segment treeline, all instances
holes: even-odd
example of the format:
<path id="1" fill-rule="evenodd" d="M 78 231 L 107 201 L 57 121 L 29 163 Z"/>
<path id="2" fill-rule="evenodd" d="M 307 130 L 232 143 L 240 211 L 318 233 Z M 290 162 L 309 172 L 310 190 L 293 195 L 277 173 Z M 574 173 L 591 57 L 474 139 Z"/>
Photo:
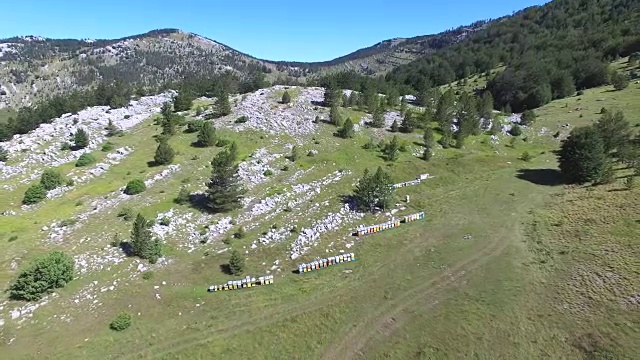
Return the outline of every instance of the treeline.
<path id="1" fill-rule="evenodd" d="M 0 128 L 0 141 L 10 140 L 16 134 L 25 134 L 35 129 L 43 123 L 49 123 L 54 119 L 66 113 L 76 113 L 85 108 L 93 106 L 109 106 L 113 108 L 125 107 L 133 96 L 142 96 L 163 91 L 167 89 L 177 90 L 181 95 L 183 101 L 187 102 L 201 96 L 216 97 L 221 94 L 250 92 L 270 85 L 265 81 L 264 73 L 257 71 L 243 78 L 232 72 L 226 72 L 205 77 L 193 75 L 187 75 L 180 81 L 170 82 L 158 87 L 146 87 L 134 85 L 117 80 L 109 83 L 102 82 L 92 88 L 85 90 L 76 90 L 68 94 L 53 96 L 33 106 L 20 108 L 15 116 L 10 118 L 8 122 Z"/>
<path id="2" fill-rule="evenodd" d="M 398 85 L 408 86 L 415 92 L 421 92 L 428 88 L 447 84 L 470 75 L 486 73 L 502 64 L 507 68 L 489 81 L 488 88 L 495 100 L 497 108 L 509 107 L 515 111 L 534 108 L 545 104 L 553 99 L 567 96 L 577 90 L 603 85 L 609 81 L 608 62 L 621 56 L 626 56 L 640 49 L 640 17 L 635 0 L 557 0 L 543 6 L 528 8 L 502 20 L 490 22 L 485 28 L 470 35 L 464 40 L 405 65 L 396 68 L 386 76 L 386 80 Z"/>

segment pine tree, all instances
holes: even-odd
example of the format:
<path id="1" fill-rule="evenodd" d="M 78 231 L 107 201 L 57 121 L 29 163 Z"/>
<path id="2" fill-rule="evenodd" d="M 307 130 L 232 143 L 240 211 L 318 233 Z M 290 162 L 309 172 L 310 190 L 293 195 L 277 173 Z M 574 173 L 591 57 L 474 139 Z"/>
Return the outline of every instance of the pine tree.
<path id="1" fill-rule="evenodd" d="M 207 205 L 213 212 L 221 212 L 230 211 L 241 207 L 241 201 L 245 192 L 241 185 L 241 182 L 238 173 L 238 165 L 236 164 L 237 156 L 237 146 L 234 141 L 229 149 L 226 149 L 215 156 L 211 162 L 212 170 L 212 174 L 210 180 L 207 184 Z"/>
<path id="2" fill-rule="evenodd" d="M 346 139 L 348 138 L 352 138 L 354 135 L 354 125 L 351 119 L 347 118 L 344 123 L 342 127 L 339 129 L 337 133 L 339 137 Z"/>
<path id="3" fill-rule="evenodd" d="M 162 250 L 161 245 L 158 239 L 153 239 L 150 229 L 151 225 L 141 214 L 138 214 L 133 225 L 131 236 L 131 250 L 132 254 L 141 258 L 149 260 L 150 263 L 155 263 L 161 255 Z"/>
<path id="4" fill-rule="evenodd" d="M 160 165 L 167 165 L 172 163 L 175 156 L 175 151 L 171 147 L 166 139 L 162 138 L 156 150 L 154 158 L 155 164 Z"/>
<path id="5" fill-rule="evenodd" d="M 384 109 L 380 105 L 373 114 L 373 119 L 371 125 L 372 127 L 377 128 L 383 128 L 385 124 L 384 115 Z"/>
<path id="6" fill-rule="evenodd" d="M 394 132 L 394 133 L 399 131 L 399 125 L 397 121 L 398 120 L 394 120 L 391 126 L 390 132 Z"/>
<path id="7" fill-rule="evenodd" d="M 391 141 L 387 144 L 386 145 L 383 151 L 384 156 L 385 160 L 394 162 L 395 161 L 399 158 L 400 146 L 399 141 L 397 136 L 394 136 Z"/>
<path id="8" fill-rule="evenodd" d="M 492 118 L 494 102 L 492 94 L 488 91 L 484 91 L 477 103 L 478 108 L 477 112 L 479 117 L 486 119 L 490 119 Z"/>
<path id="9" fill-rule="evenodd" d="M 105 129 L 107 132 L 107 137 L 111 137 L 116 135 L 117 134 L 119 130 L 115 125 L 111 119 L 109 119 L 107 127 Z"/>
<path id="10" fill-rule="evenodd" d="M 349 100 L 348 101 L 349 107 L 356 107 L 359 103 L 359 96 L 357 92 L 356 91 L 352 91 L 349 96 Z"/>
<path id="11" fill-rule="evenodd" d="M 172 106 L 170 102 L 164 102 L 161 108 L 161 115 L 166 118 L 167 117 L 171 114 L 172 110 Z"/>
<path id="12" fill-rule="evenodd" d="M 169 114 L 163 117 L 161 125 L 162 127 L 162 135 L 167 136 L 172 136 L 176 134 L 177 132 L 176 128 L 177 126 L 177 120 L 176 115 L 169 113 Z"/>
<path id="13" fill-rule="evenodd" d="M 197 137 L 197 145 L 201 147 L 210 147 L 215 145 L 218 139 L 217 140 L 216 132 L 215 128 L 210 121 L 205 121 L 200 128 Z"/>
<path id="14" fill-rule="evenodd" d="M 216 107 L 216 116 L 219 117 L 227 116 L 227 115 L 231 114 L 231 107 L 230 105 L 228 93 L 225 91 L 221 91 L 217 98 Z"/>
<path id="15" fill-rule="evenodd" d="M 579 184 L 599 180 L 605 170 L 607 163 L 607 158 L 603 141 L 598 131 L 593 127 L 580 127 L 573 129 L 567 139 L 563 141 L 558 157 L 560 170 L 566 182 L 571 184 L 575 183 Z"/>
<path id="16" fill-rule="evenodd" d="M 185 92 L 181 92 L 174 100 L 174 105 L 173 103 L 174 111 L 178 112 L 190 110 L 193 103 L 193 97 Z"/>
<path id="17" fill-rule="evenodd" d="M 606 111 L 595 125 L 595 128 L 599 133 L 603 141 L 605 152 L 609 153 L 614 150 L 624 148 L 630 141 L 632 132 L 630 123 L 625 118 L 623 112 L 618 110 L 619 111 Z"/>
<path id="18" fill-rule="evenodd" d="M 399 92 L 394 87 L 390 87 L 390 88 L 387 93 L 386 100 L 388 106 L 392 108 L 395 108 L 398 104 L 398 99 L 400 96 Z"/>
<path id="19" fill-rule="evenodd" d="M 8 157 L 9 153 L 8 152 L 4 147 L 0 146 L 0 162 L 6 162 L 8 161 Z"/>
<path id="20" fill-rule="evenodd" d="M 333 125 L 337 126 L 341 126 L 342 122 L 342 118 L 339 112 L 339 110 L 337 106 L 332 106 L 330 109 L 330 113 L 329 115 L 330 121 Z"/>
<path id="21" fill-rule="evenodd" d="M 407 101 L 406 103 L 405 97 L 402 97 L 400 104 L 400 112 L 402 116 L 404 116 L 408 108 Z"/>
<path id="22" fill-rule="evenodd" d="M 332 83 L 325 87 L 324 96 L 324 106 L 332 108 L 332 107 L 336 107 L 340 105 L 341 96 L 341 92 L 334 83 Z"/>
<path id="23" fill-rule="evenodd" d="M 424 131 L 423 138 L 424 147 L 431 148 L 434 146 L 435 141 L 433 131 L 434 130 L 430 127 L 426 127 Z"/>
<path id="24" fill-rule="evenodd" d="M 493 136 L 500 134 L 502 130 L 499 120 L 495 119 L 493 119 L 491 123 L 490 131 L 491 135 L 495 135 Z"/>
<path id="25" fill-rule="evenodd" d="M 394 189 L 391 185 L 390 176 L 379 167 L 375 174 L 371 175 L 368 169 L 365 169 L 363 176 L 359 181 L 354 190 L 354 199 L 357 205 L 361 210 L 373 212 L 376 206 L 379 206 L 384 209 L 388 207 L 393 199 Z"/>
<path id="26" fill-rule="evenodd" d="M 289 155 L 289 160 L 291 160 L 293 162 L 297 161 L 300 157 L 300 155 L 298 147 L 294 145 L 292 148 L 290 156 Z"/>
<path id="27" fill-rule="evenodd" d="M 414 130 L 416 125 L 415 123 L 415 119 L 413 113 L 410 111 L 406 111 L 402 122 L 400 126 L 399 130 L 404 133 L 412 133 Z"/>
<path id="28" fill-rule="evenodd" d="M 471 135 L 478 135 L 480 131 L 480 120 L 477 114 L 477 106 L 474 97 L 465 92 L 463 92 L 460 97 L 456 116 L 458 120 L 459 130 L 455 138 L 463 140 Z"/>
<path id="29" fill-rule="evenodd" d="M 291 102 L 291 96 L 288 91 L 284 91 L 281 101 L 283 104 L 287 104 Z"/>
<path id="30" fill-rule="evenodd" d="M 454 105 L 455 101 L 455 97 L 453 92 L 450 88 L 441 96 L 438 102 L 435 114 L 435 119 L 444 135 L 445 134 L 451 131 L 451 126 L 453 119 Z"/>
<path id="31" fill-rule="evenodd" d="M 81 149 L 86 148 L 89 144 L 89 138 L 88 134 L 84 129 L 80 128 L 75 132 L 74 139 L 75 146 L 76 148 Z"/>
<path id="32" fill-rule="evenodd" d="M 431 147 L 426 146 L 424 150 L 422 156 L 423 160 L 428 161 L 432 158 L 432 156 Z"/>
<path id="33" fill-rule="evenodd" d="M 244 260 L 238 251 L 234 250 L 233 249 L 229 262 L 229 270 L 232 275 L 237 276 L 241 275 L 243 273 L 245 265 Z"/>

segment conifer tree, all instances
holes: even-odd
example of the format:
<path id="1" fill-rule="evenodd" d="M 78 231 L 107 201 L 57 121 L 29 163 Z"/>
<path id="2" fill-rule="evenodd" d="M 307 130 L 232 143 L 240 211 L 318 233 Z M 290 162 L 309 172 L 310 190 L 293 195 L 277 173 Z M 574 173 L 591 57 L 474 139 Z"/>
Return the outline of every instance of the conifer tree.
<path id="1" fill-rule="evenodd" d="M 8 152 L 4 147 L 0 146 L 0 162 L 7 162 L 8 160 Z"/>
<path id="2" fill-rule="evenodd" d="M 453 120 L 455 97 L 453 92 L 450 88 L 439 98 L 435 114 L 435 119 L 443 134 L 451 132 L 451 125 Z"/>
<path id="3" fill-rule="evenodd" d="M 210 147 L 216 144 L 217 140 L 218 140 L 216 134 L 215 128 L 210 121 L 205 121 L 200 128 L 197 137 L 197 145 L 201 147 Z"/>
<path id="4" fill-rule="evenodd" d="M 400 126 L 399 130 L 404 133 L 412 133 L 414 130 L 416 125 L 415 123 L 415 119 L 413 114 L 412 111 L 408 110 L 409 111 L 406 111 L 402 122 Z"/>
<path id="5" fill-rule="evenodd" d="M 374 208 L 378 206 L 384 209 L 388 207 L 393 199 L 394 189 L 391 185 L 390 176 L 379 167 L 378 168 L 375 174 L 370 174 L 368 169 L 365 169 L 363 176 L 359 181 L 354 190 L 354 199 L 357 205 L 361 210 L 373 212 Z"/>
<path id="6" fill-rule="evenodd" d="M 587 127 L 579 127 L 572 130 L 568 138 L 563 141 L 558 157 L 560 170 L 566 182 L 570 184 L 577 183 L 579 184 L 599 180 L 605 171 L 608 162 L 603 141 L 598 131 L 593 127 L 589 126 Z"/>
<path id="7" fill-rule="evenodd" d="M 291 102 L 291 96 L 288 91 L 285 91 L 282 96 L 281 102 L 284 104 L 287 104 Z"/>
<path id="8" fill-rule="evenodd" d="M 339 137 L 346 139 L 348 138 L 352 138 L 354 135 L 354 125 L 351 119 L 347 118 L 344 123 L 342 127 L 339 129 L 337 133 Z"/>
<path id="9" fill-rule="evenodd" d="M 116 135 L 117 134 L 119 129 L 117 128 L 111 119 L 109 119 L 107 127 L 105 129 L 107 132 L 107 137 L 111 137 Z"/>
<path id="10" fill-rule="evenodd" d="M 157 165 L 167 165 L 172 163 L 175 156 L 175 151 L 171 147 L 165 137 L 161 139 L 155 153 L 154 160 Z"/>
<path id="11" fill-rule="evenodd" d="M 371 125 L 372 127 L 377 128 L 383 128 L 385 124 L 384 115 L 384 108 L 380 105 L 373 114 L 373 119 Z"/>
<path id="12" fill-rule="evenodd" d="M 329 85 L 325 87 L 324 96 L 324 106 L 329 108 L 336 107 L 340 105 L 341 97 L 341 92 L 334 83 L 330 83 Z"/>
<path id="13" fill-rule="evenodd" d="M 341 126 L 342 122 L 342 118 L 339 112 L 338 106 L 332 106 L 330 109 L 330 113 L 329 115 L 330 121 L 333 125 L 337 126 Z"/>
<path id="14" fill-rule="evenodd" d="M 390 131 L 396 133 L 394 132 L 398 132 L 400 127 L 399 126 L 398 122 L 396 121 L 398 120 L 394 120 L 391 126 Z"/>
<path id="15" fill-rule="evenodd" d="M 219 95 L 217 96 L 216 109 L 216 116 L 219 117 L 227 116 L 227 115 L 231 114 L 231 107 L 230 105 L 228 93 L 225 91 L 221 91 Z"/>
<path id="16" fill-rule="evenodd" d="M 86 148 L 89 144 L 89 138 L 88 134 L 84 129 L 80 128 L 75 132 L 74 139 L 75 146 L 76 148 L 81 149 Z"/>
<path id="17" fill-rule="evenodd" d="M 207 184 L 207 205 L 213 212 L 221 212 L 230 211 L 241 207 L 241 201 L 245 191 L 242 186 L 238 173 L 238 165 L 236 164 L 237 156 L 237 146 L 235 142 L 229 147 L 216 155 L 211 162 L 212 170 L 212 174 L 210 180 Z"/>
<path id="18" fill-rule="evenodd" d="M 242 274 L 244 270 L 245 265 L 244 260 L 240 254 L 237 250 L 233 250 L 229 261 L 229 270 L 232 275 L 237 276 Z"/>
<path id="19" fill-rule="evenodd" d="M 492 118 L 493 106 L 494 102 L 493 101 L 493 97 L 489 91 L 485 91 L 480 97 L 479 101 L 477 102 L 478 110 L 478 116 L 485 119 L 489 119 Z"/>
<path id="20" fill-rule="evenodd" d="M 397 136 L 394 136 L 391 141 L 387 144 L 383 150 L 383 154 L 385 158 L 385 160 L 393 162 L 397 160 L 399 156 L 400 148 L 399 140 Z"/>
<path id="21" fill-rule="evenodd" d="M 426 127 L 424 131 L 423 138 L 423 142 L 425 147 L 432 148 L 434 145 L 435 140 L 434 139 L 433 129 L 430 127 Z"/>
<path id="22" fill-rule="evenodd" d="M 149 222 L 140 214 L 138 214 L 134 222 L 131 234 L 131 250 L 132 254 L 141 258 L 149 260 L 150 263 L 155 263 L 161 255 L 162 248 L 158 239 L 153 239 L 152 234 L 149 228 L 151 227 Z"/>
<path id="23" fill-rule="evenodd" d="M 386 100 L 388 106 L 392 108 L 395 108 L 398 104 L 398 99 L 400 96 L 398 90 L 393 87 L 392 87 L 388 90 L 387 95 L 385 100 Z"/>
<path id="24" fill-rule="evenodd" d="M 193 103 L 193 97 L 185 92 L 181 92 L 174 100 L 174 105 L 173 103 L 174 111 L 178 112 L 190 110 Z"/>
<path id="25" fill-rule="evenodd" d="M 606 111 L 601 117 L 595 125 L 595 128 L 599 133 L 603 141 L 605 152 L 609 153 L 614 150 L 625 148 L 630 141 L 632 132 L 630 123 L 625 118 L 623 112 L 618 110 L 619 111 Z"/>
<path id="26" fill-rule="evenodd" d="M 163 117 L 161 125 L 162 127 L 162 135 L 167 136 L 172 136 L 176 134 L 177 120 L 176 116 L 173 114 L 169 113 L 169 114 Z"/>
<path id="27" fill-rule="evenodd" d="M 289 160 L 291 160 L 293 162 L 297 161 L 300 157 L 300 155 L 298 147 L 294 145 L 292 148 L 290 156 L 289 155 Z"/>
<path id="28" fill-rule="evenodd" d="M 426 146 L 423 152 L 422 158 L 424 159 L 422 160 L 428 161 L 430 160 L 432 156 L 431 147 L 427 146 Z"/>

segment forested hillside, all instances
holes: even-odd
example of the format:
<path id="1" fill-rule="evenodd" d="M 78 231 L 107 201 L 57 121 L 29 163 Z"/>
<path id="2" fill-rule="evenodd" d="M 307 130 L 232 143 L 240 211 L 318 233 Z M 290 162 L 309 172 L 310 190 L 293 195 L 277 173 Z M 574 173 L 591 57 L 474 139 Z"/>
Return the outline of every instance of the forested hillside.
<path id="1" fill-rule="evenodd" d="M 394 69 L 385 79 L 397 85 L 407 85 L 417 92 L 465 78 L 474 73 L 486 73 L 501 64 L 507 65 L 507 69 L 490 80 L 487 88 L 493 95 L 498 108 L 509 107 L 514 111 L 521 111 L 526 108 L 536 108 L 549 102 L 553 99 L 565 97 L 578 90 L 602 85 L 612 80 L 607 64 L 613 59 L 640 51 L 640 15 L 638 2 L 634 0 L 557 0 L 543 6 L 527 8 L 511 16 L 490 23 L 483 29 L 472 34 L 462 41 Z"/>

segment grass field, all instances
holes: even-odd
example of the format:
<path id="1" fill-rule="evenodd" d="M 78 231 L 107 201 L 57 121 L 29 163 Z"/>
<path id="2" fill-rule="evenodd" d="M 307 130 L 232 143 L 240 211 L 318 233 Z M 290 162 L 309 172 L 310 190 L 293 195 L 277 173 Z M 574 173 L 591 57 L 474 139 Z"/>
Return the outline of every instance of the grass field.
<path id="1" fill-rule="evenodd" d="M 0 352 L 10 359 L 212 359 L 440 359 L 635 358 L 640 354 L 640 314 L 637 295 L 640 284 L 640 189 L 626 190 L 622 182 L 631 171 L 618 168 L 616 183 L 600 187 L 567 187 L 560 185 L 554 154 L 560 141 L 550 136 L 559 130 L 564 137 L 571 128 L 598 120 L 601 107 L 621 109 L 634 125 L 640 125 L 640 86 L 632 83 L 628 89 L 614 93 L 609 87 L 587 90 L 584 95 L 556 101 L 538 110 L 538 119 L 512 147 L 506 136 L 494 145 L 485 134 L 468 140 L 465 149 L 436 149 L 436 156 L 427 163 L 405 152 L 395 164 L 384 163 L 378 152 L 361 148 L 371 135 L 365 128 L 352 141 L 333 137 L 334 126 L 323 124 L 302 146 L 302 155 L 315 148 L 317 156 L 304 156 L 287 171 L 278 171 L 247 194 L 257 200 L 283 192 L 295 183 L 307 183 L 342 169 L 352 171 L 341 179 L 323 186 L 320 193 L 286 211 L 253 217 L 244 239 L 233 239 L 228 247 L 220 241 L 233 231 L 187 252 L 180 234 L 166 239 L 165 250 L 171 263 L 152 267 L 153 277 L 145 281 L 135 270 L 137 261 L 128 257 L 116 265 L 83 274 L 23 322 L 8 319 L 0 330 Z M 164 168 L 147 168 L 156 144 L 151 136 L 160 130 L 147 121 L 114 142 L 135 147 L 132 154 L 102 176 L 19 217 L 0 217 L 1 282 L 7 283 L 17 274 L 11 264 L 18 259 L 19 264 L 52 249 L 62 249 L 73 255 L 90 254 L 101 256 L 116 232 L 126 237 L 132 224 L 115 216 L 120 207 L 129 206 L 151 218 L 172 208 L 204 217 L 199 226 L 219 221 L 224 215 L 206 215 L 171 202 L 183 184 L 193 191 L 200 190 L 209 173 L 208 163 L 219 148 L 200 149 L 189 146 L 196 134 L 179 134 L 171 139 L 181 171 L 155 183 L 147 191 L 81 223 L 59 242 L 49 243 L 40 227 L 82 213 L 134 177 L 148 177 Z M 320 244 L 295 261 L 286 257 L 293 234 L 285 242 L 251 248 L 251 244 L 273 225 L 305 227 L 338 208 L 364 169 L 379 166 L 390 172 L 394 181 L 406 181 L 426 172 L 435 176 L 419 185 L 398 189 L 399 216 L 424 209 L 427 219 L 356 240 L 347 234 L 359 223 L 373 224 L 384 219 L 381 215 L 369 216 L 322 234 Z M 247 252 L 247 274 L 258 276 L 272 270 L 275 284 L 246 290 L 208 294 L 205 287 L 232 279 L 219 270 L 228 260 L 227 247 Z M 223 136 L 239 142 L 241 157 L 246 159 L 258 147 L 274 153 L 288 153 L 282 144 L 293 140 L 249 132 L 222 131 Z M 291 274 L 299 262 L 334 254 L 343 249 L 356 253 L 357 261 L 302 275 Z M 107 326 L 120 310 L 134 314 L 133 326 L 120 334 Z M 21 184 L 0 199 L 0 209 L 17 209 L 27 184 Z M 73 302 L 96 280 L 96 288 L 110 285 L 116 279 L 119 285 L 112 291 L 96 291 L 95 298 Z M 419 134 L 397 134 L 409 143 L 420 141 Z M 525 150 L 535 156 L 530 163 L 518 159 Z M 347 109 L 342 113 L 356 119 L 364 114 Z M 10 302 L 3 305 L 5 310 L 24 304 Z M 274 160 L 273 168 L 280 169 L 286 161 Z M 305 172 L 294 180 L 292 175 L 301 169 Z M 279 259 L 278 271 L 269 269 Z"/>

